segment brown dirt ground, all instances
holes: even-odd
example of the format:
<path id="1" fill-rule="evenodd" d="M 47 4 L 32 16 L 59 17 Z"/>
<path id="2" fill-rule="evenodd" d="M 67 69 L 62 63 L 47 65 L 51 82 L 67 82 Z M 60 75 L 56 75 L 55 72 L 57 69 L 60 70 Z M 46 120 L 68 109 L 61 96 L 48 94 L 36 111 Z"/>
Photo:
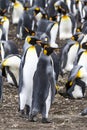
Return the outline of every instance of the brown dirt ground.
<path id="1" fill-rule="evenodd" d="M 22 118 L 19 116 L 18 107 L 18 91 L 16 87 L 10 87 L 4 80 L 3 93 L 3 102 L 4 103 L 0 104 L 0 130 L 75 130 L 86 130 L 87 128 L 87 116 L 83 117 L 78 114 L 87 106 L 87 97 L 83 98 L 84 99 L 79 99 L 77 100 L 65 98 L 61 96 L 58 93 L 55 97 L 54 103 L 52 104 L 49 115 L 49 119 L 53 122 L 52 123 L 46 124 L 42 124 L 41 121 L 41 115 L 38 115 L 38 121 L 36 122 L 30 122 L 26 119 Z M 10 23 L 9 39 L 14 40 L 17 44 L 20 52 L 24 41 L 23 41 L 16 39 L 16 26 L 14 26 Z M 58 83 L 60 85 L 60 89 L 64 88 L 64 85 L 67 78 L 66 79 L 66 74 L 63 79 L 61 76 L 59 76 Z"/>

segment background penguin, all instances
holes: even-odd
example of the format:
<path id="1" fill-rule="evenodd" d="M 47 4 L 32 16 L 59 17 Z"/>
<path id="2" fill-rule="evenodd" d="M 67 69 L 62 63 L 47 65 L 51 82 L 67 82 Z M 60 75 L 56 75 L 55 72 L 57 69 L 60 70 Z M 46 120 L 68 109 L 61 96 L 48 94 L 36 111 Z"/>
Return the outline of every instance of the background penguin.
<path id="1" fill-rule="evenodd" d="M 69 97 L 74 98 L 81 98 L 85 96 L 85 91 L 87 83 L 87 72 L 85 68 L 86 67 L 80 66 L 75 66 L 72 70 L 69 76 L 68 81 L 65 86 L 66 87 L 66 91 L 69 96 Z"/>
<path id="2" fill-rule="evenodd" d="M 67 42 L 63 47 L 60 52 L 60 72 L 63 77 L 63 74 L 69 71 L 69 73 L 72 69 L 74 65 L 75 60 L 77 55 L 77 53 L 79 49 L 79 43 L 75 41 L 71 40 L 68 40 Z"/>
<path id="3" fill-rule="evenodd" d="M 6 40 L 6 31 L 3 26 L 3 22 L 4 23 L 2 19 L 2 17 L 0 17 L 0 40 Z"/>
<path id="4" fill-rule="evenodd" d="M 0 0 L 0 9 L 3 10 L 7 10 L 7 12 L 10 4 L 10 1 L 8 0 Z"/>
<path id="5" fill-rule="evenodd" d="M 31 121 L 35 121 L 34 119 L 38 113 L 41 113 L 42 117 L 42 123 L 48 123 L 51 121 L 48 121 L 48 116 L 49 110 L 53 101 L 55 94 L 55 86 L 56 84 L 55 79 L 55 75 L 53 63 L 52 58 L 50 56 L 51 52 L 52 54 L 53 49 L 49 47 L 45 47 L 39 58 L 38 65 L 37 63 L 37 68 L 34 75 L 33 80 L 33 89 L 32 104 L 32 109 L 30 119 Z"/>
<path id="6" fill-rule="evenodd" d="M 39 56 L 41 51 L 41 47 L 37 45 L 34 45 L 39 42 L 39 39 L 35 36 L 29 36 L 27 40 L 29 44 L 29 47 L 24 51 L 21 61 L 20 67 L 19 80 L 19 104 L 21 116 L 25 116 L 24 113 L 24 109 L 26 105 L 27 107 L 26 113 L 29 117 L 29 114 L 31 110 L 32 99 L 33 85 L 33 77 L 36 70 L 37 65 Z"/>
<path id="7" fill-rule="evenodd" d="M 7 56 L 2 62 L 2 75 L 5 76 L 6 76 L 7 81 L 8 83 L 17 87 L 19 86 L 19 68 L 21 59 L 20 55 L 15 55 L 17 54 L 13 55 L 14 54 Z M 4 73 L 3 69 L 5 69 L 5 75 Z"/>
<path id="8" fill-rule="evenodd" d="M 56 39 L 58 31 L 58 24 L 59 23 L 55 22 L 49 20 L 41 19 L 38 23 L 36 34 L 38 37 L 42 37 L 40 36 L 44 33 L 46 33 L 49 39 L 48 40 L 50 41 L 47 41 L 51 44 L 49 45 L 53 47 L 53 45 L 56 46 L 58 46 L 55 41 L 56 41 Z M 42 27 L 43 24 L 43 29 Z"/>
<path id="9" fill-rule="evenodd" d="M 3 27 L 5 30 L 6 35 L 5 33 L 6 36 L 6 40 L 8 40 L 9 27 L 9 19 L 5 16 L 3 16 L 1 21 L 3 22 Z M 3 40 L 4 40 L 4 39 L 3 38 Z"/>
<path id="10" fill-rule="evenodd" d="M 58 1 L 53 5 L 55 6 L 55 10 L 60 14 L 60 17 L 58 21 L 59 22 L 59 26 L 58 35 L 60 40 L 62 40 L 63 38 L 63 40 L 71 38 L 74 33 L 75 33 L 76 27 L 76 23 L 74 15 L 70 14 L 69 11 L 68 6 L 66 5 L 67 4 L 62 1 Z"/>
<path id="11" fill-rule="evenodd" d="M 7 41 L 1 40 L 3 41 L 0 41 L 1 54 L 1 58 L 2 60 L 8 56 L 8 55 L 13 54 L 19 54 L 18 49 L 16 45 L 13 41 L 9 40 Z"/>
<path id="12" fill-rule="evenodd" d="M 34 25 L 32 25 L 36 22 L 34 22 L 35 20 L 34 19 L 33 12 L 30 8 L 30 10 L 24 10 L 24 12 L 20 18 L 17 26 L 17 38 L 21 39 L 25 39 L 27 35 L 34 35 L 35 31 L 34 33 Z"/>
<path id="13" fill-rule="evenodd" d="M 22 3 L 16 0 L 11 2 L 14 2 L 13 5 L 12 18 L 12 23 L 14 24 L 18 24 L 20 18 L 23 13 L 24 9 Z"/>

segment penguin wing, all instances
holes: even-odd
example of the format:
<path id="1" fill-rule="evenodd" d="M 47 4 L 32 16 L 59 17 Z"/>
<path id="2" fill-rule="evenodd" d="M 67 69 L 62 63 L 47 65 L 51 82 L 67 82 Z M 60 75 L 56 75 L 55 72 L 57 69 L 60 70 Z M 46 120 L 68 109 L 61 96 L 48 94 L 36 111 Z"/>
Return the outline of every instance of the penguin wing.
<path id="1" fill-rule="evenodd" d="M 66 46 L 65 44 L 60 53 L 60 65 L 61 69 L 65 68 L 67 62 L 68 52 L 70 48 L 74 43 L 75 42 L 69 41 L 70 42 L 66 43 Z"/>
<path id="2" fill-rule="evenodd" d="M 82 66 L 78 65 L 76 66 L 74 66 L 70 73 L 68 80 L 69 81 L 73 81 L 76 77 L 77 74 L 79 70 Z"/>

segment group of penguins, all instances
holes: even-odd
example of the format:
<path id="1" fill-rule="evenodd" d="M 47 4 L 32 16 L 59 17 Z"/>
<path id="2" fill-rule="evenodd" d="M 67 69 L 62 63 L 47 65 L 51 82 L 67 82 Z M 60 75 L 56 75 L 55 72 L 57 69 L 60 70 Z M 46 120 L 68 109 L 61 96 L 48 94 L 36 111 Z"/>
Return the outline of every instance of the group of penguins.
<path id="1" fill-rule="evenodd" d="M 1 53 L 0 76 L 0 99 L 3 100 L 3 75 L 9 84 L 18 87 L 19 105 L 19 110 L 22 117 L 29 118 L 30 121 L 36 121 L 37 119 L 36 117 L 39 112 L 42 116 L 42 123 L 49 123 L 48 116 L 51 105 L 54 101 L 55 95 L 58 91 L 57 83 L 59 75 L 63 76 L 68 73 L 68 79 L 65 85 L 66 91 L 66 95 L 70 98 L 79 99 L 77 98 L 82 98 L 85 96 L 85 92 L 87 85 L 87 27 L 87 0 L 0 0 L 0 45 Z M 9 40 L 9 33 L 10 21 L 15 27 L 16 25 L 16 30 L 15 34 L 17 39 L 24 42 L 22 50 L 22 54 L 20 54 L 16 44 L 13 40 Z M 87 115 L 87 107 L 81 113 L 81 115 Z M 64 45 L 59 46 L 58 42 L 62 41 L 60 40 L 65 41 Z M 8 17 L 9 12 L 11 15 L 10 20 Z M 56 40 L 59 39 L 59 41 Z"/>

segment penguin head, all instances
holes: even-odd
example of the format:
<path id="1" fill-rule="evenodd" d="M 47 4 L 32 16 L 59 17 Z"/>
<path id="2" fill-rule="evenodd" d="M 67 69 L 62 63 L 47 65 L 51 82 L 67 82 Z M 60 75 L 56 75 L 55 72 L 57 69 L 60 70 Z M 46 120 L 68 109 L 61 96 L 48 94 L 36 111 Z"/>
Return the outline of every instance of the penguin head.
<path id="1" fill-rule="evenodd" d="M 32 45 L 39 44 L 42 42 L 38 37 L 34 36 L 27 36 L 25 40 L 26 41 L 28 41 L 26 42 Z"/>
<path id="2" fill-rule="evenodd" d="M 80 36 L 81 32 L 76 32 L 71 38 L 72 40 L 77 41 Z"/>
<path id="3" fill-rule="evenodd" d="M 81 48 L 87 50 L 87 42 L 83 42 L 85 43 L 82 43 Z"/>
<path id="4" fill-rule="evenodd" d="M 62 1 L 57 1 L 56 3 L 55 1 L 54 7 L 57 12 L 58 10 L 58 14 L 59 13 L 65 14 L 70 12 L 69 11 L 67 4 Z"/>
<path id="5" fill-rule="evenodd" d="M 45 10 L 39 7 L 35 7 L 34 10 L 34 15 L 37 20 L 43 18 L 47 18 L 47 16 Z"/>
<path id="6" fill-rule="evenodd" d="M 55 48 L 48 46 L 50 45 L 44 45 L 43 50 L 44 55 L 48 55 L 46 56 L 52 55 L 50 54 L 54 52 L 53 51 L 58 49 L 59 48 Z"/>

